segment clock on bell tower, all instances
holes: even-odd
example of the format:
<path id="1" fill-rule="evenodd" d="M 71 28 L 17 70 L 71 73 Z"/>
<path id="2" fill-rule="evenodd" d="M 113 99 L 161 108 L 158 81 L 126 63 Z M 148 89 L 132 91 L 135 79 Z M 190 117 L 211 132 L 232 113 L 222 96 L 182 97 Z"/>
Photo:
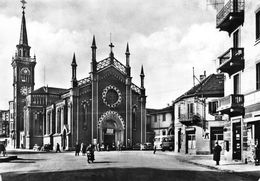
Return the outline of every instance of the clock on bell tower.
<path id="1" fill-rule="evenodd" d="M 15 55 L 12 60 L 13 74 L 13 85 L 14 117 L 14 129 L 15 127 L 14 146 L 15 148 L 19 148 L 23 146 L 23 137 L 21 136 L 24 129 L 24 114 L 23 109 L 25 105 L 26 101 L 26 97 L 30 92 L 34 90 L 34 70 L 36 63 L 36 59 L 34 55 L 33 59 L 30 55 L 30 48 L 31 48 L 28 44 L 26 25 L 25 13 L 24 11 L 26 2 L 24 0 L 20 2 L 24 3 L 23 4 L 22 9 L 23 9 L 22 14 L 22 18 L 20 36 L 19 43 L 16 47 L 17 49 Z"/>

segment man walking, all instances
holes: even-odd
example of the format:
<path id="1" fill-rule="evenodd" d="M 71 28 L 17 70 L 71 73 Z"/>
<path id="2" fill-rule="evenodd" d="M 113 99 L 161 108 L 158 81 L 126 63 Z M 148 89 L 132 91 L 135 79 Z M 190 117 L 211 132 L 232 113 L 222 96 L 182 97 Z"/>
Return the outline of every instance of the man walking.
<path id="1" fill-rule="evenodd" d="M 214 149 L 213 152 L 213 160 L 216 161 L 216 165 L 219 165 L 220 157 L 220 153 L 222 149 L 220 145 L 219 145 L 217 141 Z"/>

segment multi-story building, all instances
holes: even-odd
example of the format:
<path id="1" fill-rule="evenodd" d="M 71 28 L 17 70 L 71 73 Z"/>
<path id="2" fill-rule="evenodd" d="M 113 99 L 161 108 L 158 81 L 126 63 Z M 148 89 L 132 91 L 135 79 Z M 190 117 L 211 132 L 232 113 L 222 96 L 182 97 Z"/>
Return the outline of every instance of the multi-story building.
<path id="1" fill-rule="evenodd" d="M 161 109 L 147 109 L 147 122 L 150 122 L 151 126 L 151 130 L 154 132 L 154 136 L 155 136 L 174 135 L 173 122 L 173 106 L 168 106 L 168 107 Z M 152 141 L 152 137 L 150 141 L 151 143 Z"/>
<path id="2" fill-rule="evenodd" d="M 77 78 L 77 66 L 76 59 L 74 54 L 71 65 L 71 81 L 71 86 L 68 88 L 61 88 L 44 86 L 34 90 L 34 80 L 36 60 L 35 56 L 31 59 L 27 35 L 24 7 L 23 3 L 22 21 L 21 25 L 20 40 L 17 46 L 17 52 L 13 58 L 12 63 L 14 78 L 13 82 L 14 94 L 13 102 L 9 102 L 12 108 L 13 118 L 13 132 L 12 137 L 14 141 L 14 147 L 17 148 L 21 147 L 32 148 L 35 144 L 40 145 L 49 144 L 53 146 L 59 143 L 63 149 L 72 149 L 76 143 L 94 144 L 99 143 L 103 143 L 108 146 L 119 142 L 126 147 L 130 146 L 137 143 L 146 143 L 146 96 L 144 84 L 144 71 L 142 65 L 140 77 L 140 87 L 136 85 L 132 82 L 130 61 L 130 53 L 128 44 L 125 52 L 126 58 L 126 65 L 123 64 L 115 58 L 113 51 L 114 44 L 110 44 L 110 53 L 108 57 L 100 61 L 96 60 L 96 42 L 94 36 L 92 43 L 92 59 L 90 63 L 91 72 L 89 77 L 79 80 Z"/>
<path id="3" fill-rule="evenodd" d="M 225 121 L 224 136 L 225 143 L 223 148 L 225 152 L 225 158 L 229 160 L 239 160 L 246 161 L 253 160 L 253 158 L 255 147 L 260 141 L 260 69 L 260 47 L 259 43 L 260 35 L 260 5 L 259 1 L 230 0 L 225 2 L 223 7 L 217 14 L 217 28 L 229 34 L 231 47 L 227 50 L 223 50 L 224 53 L 219 57 L 219 64 L 218 71 L 224 73 L 225 73 L 225 97 L 220 99 L 217 111 L 224 116 Z"/>
<path id="4" fill-rule="evenodd" d="M 191 88 L 191 89 L 179 97 L 174 101 L 174 110 L 175 146 L 175 152 L 180 152 L 188 154 L 207 154 L 212 153 L 212 149 L 214 146 L 215 141 L 219 141 L 221 145 L 223 141 L 223 132 L 224 122 L 222 121 L 222 117 L 219 116 L 216 111 L 217 105 L 217 101 L 219 97 L 223 97 L 224 93 L 224 78 L 223 74 L 211 74 L 210 76 L 206 77 L 200 81 L 200 83 Z"/>
<path id="5" fill-rule="evenodd" d="M 13 101 L 9 101 L 9 127 L 10 139 L 10 143 L 7 145 L 11 148 L 14 148 L 15 146 L 15 134 L 14 119 L 14 103 Z"/>
<path id="6" fill-rule="evenodd" d="M 0 135 L 1 137 L 5 137 L 5 138 L 9 137 L 9 132 L 10 134 L 9 129 L 9 110 L 0 110 Z"/>

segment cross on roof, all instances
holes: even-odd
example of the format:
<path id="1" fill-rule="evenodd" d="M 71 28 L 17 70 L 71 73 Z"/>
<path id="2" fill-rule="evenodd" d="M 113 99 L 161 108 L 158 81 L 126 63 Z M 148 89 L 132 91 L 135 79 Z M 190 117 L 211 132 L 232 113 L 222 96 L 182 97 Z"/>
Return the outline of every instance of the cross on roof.
<path id="1" fill-rule="evenodd" d="M 112 41 L 109 45 L 110 49 L 111 47 L 111 53 L 114 46 L 112 43 Z"/>
<path id="2" fill-rule="evenodd" d="M 22 7 L 23 11 L 25 8 L 25 4 L 28 3 L 24 0 L 19 1 L 23 4 Z"/>

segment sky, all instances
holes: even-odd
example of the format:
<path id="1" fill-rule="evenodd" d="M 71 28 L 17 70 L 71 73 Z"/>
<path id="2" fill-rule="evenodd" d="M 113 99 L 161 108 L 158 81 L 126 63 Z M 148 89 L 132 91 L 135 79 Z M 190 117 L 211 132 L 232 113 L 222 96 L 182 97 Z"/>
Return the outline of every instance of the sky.
<path id="1" fill-rule="evenodd" d="M 125 53 L 127 41 L 131 52 L 130 63 L 132 71 L 133 82 L 140 87 L 140 71 L 143 64 L 145 76 L 144 84 L 146 89 L 147 99 L 147 108 L 164 108 L 174 100 L 193 86 L 193 77 L 192 68 L 193 66 L 197 77 L 205 71 L 207 75 L 216 72 L 216 58 L 229 48 L 228 33 L 220 33 L 216 28 L 216 10 L 204 0 L 96 0 L 27 0 L 25 12 L 28 38 L 28 42 L 31 47 L 31 56 L 36 55 L 35 80 L 35 89 L 45 85 L 52 87 L 69 88 L 71 77 L 71 63 L 74 51 L 76 55 L 77 66 L 77 78 L 82 79 L 89 76 L 91 56 L 91 45 L 93 34 L 96 38 L 97 50 L 97 60 L 103 60 L 109 56 L 110 33 L 114 48 L 114 55 L 121 63 L 125 64 Z M 20 0 L 1 0 L 0 5 L 0 91 L 0 109 L 8 109 L 8 102 L 13 98 L 13 70 L 11 64 L 19 39 L 22 13 Z"/>

